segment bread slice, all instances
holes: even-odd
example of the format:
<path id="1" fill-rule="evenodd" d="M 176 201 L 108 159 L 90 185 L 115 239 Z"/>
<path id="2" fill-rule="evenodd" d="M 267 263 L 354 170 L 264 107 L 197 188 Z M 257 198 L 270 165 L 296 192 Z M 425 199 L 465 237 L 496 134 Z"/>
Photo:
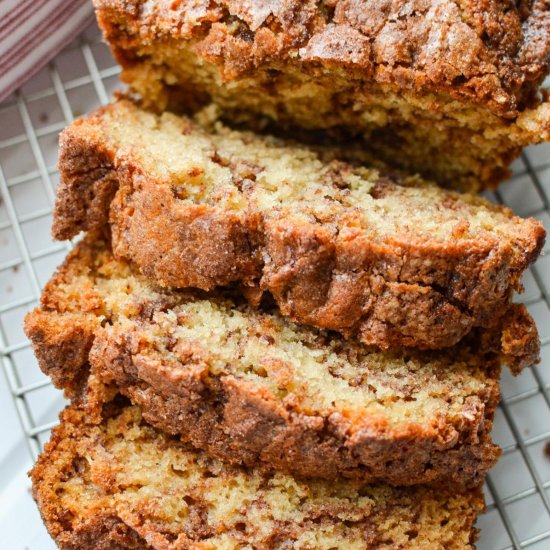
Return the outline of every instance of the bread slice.
<path id="1" fill-rule="evenodd" d="M 358 337 L 364 342 L 385 348 L 403 346 L 433 349 L 454 345 L 475 327 L 495 327 L 507 314 L 513 289 L 519 289 L 522 272 L 537 258 L 546 236 L 541 224 L 532 219 L 523 220 L 504 207 L 491 205 L 482 199 L 446 191 L 413 177 L 405 179 L 387 177 L 375 170 L 335 161 L 325 163 L 313 150 L 246 133 L 235 132 L 219 125 L 207 131 L 190 120 L 166 113 L 158 118 L 124 99 L 72 124 L 61 136 L 60 176 L 53 231 L 58 240 L 73 237 L 81 230 L 97 230 L 109 220 L 115 256 L 131 260 L 148 276 L 164 286 L 204 288 L 240 283 L 256 298 L 259 292 L 271 292 L 284 314 L 296 321 Z"/>
<path id="2" fill-rule="evenodd" d="M 119 550 L 123 549 L 192 550 L 234 550 L 247 548 L 276 549 L 336 549 L 363 550 L 367 548 L 458 549 L 474 548 L 476 515 L 484 508 L 480 490 L 452 494 L 423 487 L 399 488 L 342 480 L 329 483 L 321 481 L 301 481 L 284 474 L 228 466 L 146 425 L 138 407 L 114 405 L 105 411 L 100 424 L 91 423 L 85 412 L 73 406 L 66 409 L 48 444 L 31 473 L 34 495 L 47 528 L 61 550 Z"/>
<path id="3" fill-rule="evenodd" d="M 252 466 L 259 462 L 300 476 L 330 478 L 341 476 L 404 485 L 423 483 L 459 486 L 477 485 L 500 453 L 489 437 L 499 396 L 498 380 L 500 368 L 495 354 L 483 352 L 491 343 L 474 341 L 444 352 L 378 352 L 332 333 L 295 325 L 270 308 L 254 309 L 229 297 L 158 288 L 136 273 L 124 262 L 114 260 L 108 249 L 99 242 L 79 244 L 44 290 L 41 307 L 27 316 L 25 327 L 41 367 L 68 396 L 85 402 L 92 417 L 118 391 L 140 406 L 146 419 L 160 429 L 179 436 L 227 462 Z"/>
<path id="4" fill-rule="evenodd" d="M 214 100 L 223 115 L 237 122 L 256 125 L 260 116 L 277 127 L 301 127 L 312 131 L 325 130 L 336 136 L 362 136 L 362 146 L 375 157 L 446 184 L 473 190 L 500 182 L 509 174 L 507 166 L 525 145 L 550 139 L 550 101 L 546 91 L 541 98 L 537 89 L 548 72 L 550 59 L 549 4 L 546 0 L 516 3 L 493 0 L 382 1 L 356 0 L 261 2 L 170 2 L 162 0 L 95 0 L 98 20 L 105 37 L 122 69 L 122 78 L 155 109 L 191 109 Z"/>

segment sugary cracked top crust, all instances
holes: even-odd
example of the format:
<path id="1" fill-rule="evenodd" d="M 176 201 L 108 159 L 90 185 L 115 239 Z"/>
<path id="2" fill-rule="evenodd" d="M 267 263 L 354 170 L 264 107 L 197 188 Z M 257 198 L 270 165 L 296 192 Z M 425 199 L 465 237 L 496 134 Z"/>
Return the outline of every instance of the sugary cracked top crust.
<path id="1" fill-rule="evenodd" d="M 512 118 L 535 98 L 537 88 L 548 72 L 550 59 L 550 5 L 548 0 L 377 0 L 327 0 L 323 2 L 291 0 L 228 0 L 183 2 L 176 0 L 95 0 L 99 21 L 111 36 L 115 49 L 121 48 L 128 55 L 158 40 L 192 40 L 199 56 L 220 66 L 224 79 L 245 78 L 261 66 L 270 65 L 276 70 L 278 61 L 293 59 L 323 71 L 324 67 L 336 66 L 352 70 L 373 81 L 419 92 L 442 92 L 486 106 L 494 113 Z"/>

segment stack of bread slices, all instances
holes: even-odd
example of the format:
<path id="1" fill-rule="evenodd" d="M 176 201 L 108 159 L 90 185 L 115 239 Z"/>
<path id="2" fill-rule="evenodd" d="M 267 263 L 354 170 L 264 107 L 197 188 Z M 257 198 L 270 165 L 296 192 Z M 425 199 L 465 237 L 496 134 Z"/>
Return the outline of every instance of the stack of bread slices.
<path id="1" fill-rule="evenodd" d="M 499 183 L 523 146 L 550 138 L 550 103 L 540 86 L 550 63 L 550 9 L 544 0 L 520 6 L 502 2 L 316 0 L 233 1 L 95 0 L 98 19 L 131 91 L 65 129 L 60 137 L 60 175 L 52 234 L 61 241 L 85 233 L 44 289 L 40 306 L 26 317 L 25 326 L 41 368 L 71 401 L 31 474 L 35 498 L 51 536 L 62 549 L 268 549 L 471 548 L 476 538 L 475 519 L 484 508 L 481 483 L 501 453 L 491 438 L 502 365 L 516 373 L 537 363 L 540 344 L 535 324 L 524 306 L 511 302 L 524 272 L 539 256 L 546 235 L 540 223 L 484 201 L 475 192 Z"/>

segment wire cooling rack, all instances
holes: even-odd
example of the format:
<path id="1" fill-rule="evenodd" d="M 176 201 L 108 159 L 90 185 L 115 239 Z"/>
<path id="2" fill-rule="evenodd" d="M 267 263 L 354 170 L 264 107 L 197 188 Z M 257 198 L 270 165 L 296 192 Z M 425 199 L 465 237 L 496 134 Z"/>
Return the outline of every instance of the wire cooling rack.
<path id="1" fill-rule="evenodd" d="M 57 138 L 59 131 L 74 118 L 107 102 L 113 90 L 120 87 L 117 67 L 100 37 L 97 27 L 93 24 L 77 41 L 63 51 L 51 64 L 0 106 L 0 361 L 4 375 L 0 380 L 0 412 L 6 433 L 2 437 L 8 444 L 0 450 L 0 501 L 13 479 L 17 481 L 16 491 L 26 491 L 21 506 L 34 507 L 27 493 L 29 483 L 13 465 L 14 450 L 24 439 L 33 461 L 45 442 L 63 404 L 61 396 L 39 370 L 21 327 L 24 315 L 37 304 L 40 290 L 70 248 L 70 244 L 53 242 L 50 237 L 51 215 L 58 175 L 56 170 Z M 505 371 L 502 382 L 502 402 L 496 417 L 494 438 L 505 449 L 501 460 L 489 476 L 485 488 L 488 510 L 480 519 L 481 537 L 477 548 L 484 550 L 529 548 L 535 550 L 550 549 L 550 254 L 540 259 L 524 278 L 525 292 L 517 299 L 525 302 L 537 322 L 543 343 L 542 363 L 515 379 Z M 513 165 L 514 177 L 490 195 L 490 199 L 510 205 L 519 215 L 537 217 L 550 232 L 550 143 L 528 149 Z M 46 535 L 24 542 L 26 532 L 42 528 L 37 515 L 23 515 L 37 526 L 23 525 L 2 548 L 41 550 L 52 545 Z M 0 521 L 8 521 L 2 515 L 0 505 Z M 14 408 L 19 419 L 15 421 Z"/>

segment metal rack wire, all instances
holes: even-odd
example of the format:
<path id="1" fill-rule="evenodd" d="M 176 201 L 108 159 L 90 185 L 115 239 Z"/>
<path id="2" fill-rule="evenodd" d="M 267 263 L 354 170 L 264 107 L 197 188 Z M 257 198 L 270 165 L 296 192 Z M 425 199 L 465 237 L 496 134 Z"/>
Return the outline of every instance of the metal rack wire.
<path id="1" fill-rule="evenodd" d="M 55 164 L 57 133 L 75 117 L 107 102 L 111 92 L 119 86 L 117 75 L 119 70 L 101 40 L 96 27 L 92 26 L 36 77 L 0 106 L 0 363 L 22 426 L 23 433 L 33 459 L 37 456 L 52 427 L 62 402 L 45 377 L 40 373 L 20 327 L 24 314 L 36 305 L 42 286 L 71 245 L 51 241 L 49 235 L 57 174 Z M 543 343 L 542 364 L 514 379 L 506 372 L 503 377 L 503 397 L 495 423 L 495 439 L 504 449 L 503 458 L 488 478 L 485 490 L 489 509 L 479 522 L 482 531 L 479 549 L 550 549 L 550 383 L 550 255 L 542 258 L 523 280 L 527 291 L 518 298 L 525 302 L 538 323 Z M 550 144 L 530 149 L 514 165 L 514 177 L 492 195 L 493 199 L 507 204 L 523 215 L 532 215 L 542 220 L 550 230 Z"/>

